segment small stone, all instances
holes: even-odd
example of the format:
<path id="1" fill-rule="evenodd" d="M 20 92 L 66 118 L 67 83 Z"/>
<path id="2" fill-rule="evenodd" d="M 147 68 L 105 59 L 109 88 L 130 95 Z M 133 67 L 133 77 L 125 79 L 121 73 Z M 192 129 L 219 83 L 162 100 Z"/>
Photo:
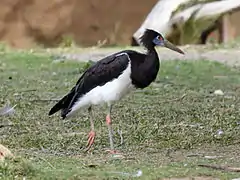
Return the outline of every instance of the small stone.
<path id="1" fill-rule="evenodd" d="M 121 159 L 125 158 L 124 157 L 123 155 L 119 154 L 114 154 L 113 153 L 112 158 Z"/>
<path id="2" fill-rule="evenodd" d="M 219 156 L 203 156 L 207 159 L 214 159 L 219 158 Z"/>
<path id="3" fill-rule="evenodd" d="M 9 149 L 4 146 L 0 144 L 0 161 L 4 161 L 5 157 L 13 157 L 13 155 Z"/>
<path id="4" fill-rule="evenodd" d="M 218 130 L 217 133 L 219 135 L 221 135 L 225 133 L 221 130 Z"/>
<path id="5" fill-rule="evenodd" d="M 215 90 L 214 93 L 216 95 L 224 95 L 223 91 L 221 90 Z"/>

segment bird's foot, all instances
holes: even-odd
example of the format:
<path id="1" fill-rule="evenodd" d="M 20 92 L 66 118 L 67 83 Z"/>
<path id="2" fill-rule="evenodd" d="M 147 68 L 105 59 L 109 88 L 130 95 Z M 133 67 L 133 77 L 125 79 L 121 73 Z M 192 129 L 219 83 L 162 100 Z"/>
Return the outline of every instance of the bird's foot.
<path id="1" fill-rule="evenodd" d="M 88 151 L 90 149 L 94 142 L 96 133 L 94 132 L 96 131 L 91 130 L 89 133 L 88 138 L 88 142 L 86 151 Z"/>

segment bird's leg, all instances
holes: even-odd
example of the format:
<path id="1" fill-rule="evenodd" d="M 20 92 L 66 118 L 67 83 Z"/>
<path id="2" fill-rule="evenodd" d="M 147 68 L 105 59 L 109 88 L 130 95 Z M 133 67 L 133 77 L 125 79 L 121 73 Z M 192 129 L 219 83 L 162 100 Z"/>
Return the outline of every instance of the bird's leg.
<path id="1" fill-rule="evenodd" d="M 112 105 L 109 105 L 108 113 L 107 114 L 106 119 L 106 123 L 108 127 L 109 136 L 110 148 L 112 151 L 114 149 L 113 140 L 112 128 L 111 115 Z"/>
<path id="2" fill-rule="evenodd" d="M 112 154 L 118 153 L 114 150 L 113 136 L 112 127 L 111 115 L 112 105 L 109 105 L 108 112 L 106 118 L 106 123 L 108 127 L 109 137 L 110 146 L 110 150 L 106 150 Z"/>
<path id="3" fill-rule="evenodd" d="M 88 109 L 88 111 L 90 118 L 91 131 L 89 132 L 88 139 L 87 150 L 85 151 L 88 151 L 90 149 L 94 142 L 95 138 L 95 133 L 96 135 L 94 128 L 94 124 L 93 117 L 92 108 L 91 105 Z"/>

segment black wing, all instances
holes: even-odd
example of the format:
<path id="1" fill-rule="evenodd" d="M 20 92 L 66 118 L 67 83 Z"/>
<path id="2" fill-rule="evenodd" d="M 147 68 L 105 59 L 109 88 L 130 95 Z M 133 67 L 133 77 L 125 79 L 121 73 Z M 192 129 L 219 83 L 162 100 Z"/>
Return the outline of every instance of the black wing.
<path id="1" fill-rule="evenodd" d="M 108 82 L 118 77 L 127 67 L 130 60 L 126 50 L 121 52 L 117 53 L 104 58 L 92 66 L 87 70 L 84 73 L 79 79 L 76 84 L 67 95 L 64 96 L 57 104 L 53 106 L 49 113 L 49 115 L 51 115 L 60 110 L 62 110 L 62 111 L 61 115 L 64 119 L 68 113 L 71 109 L 74 104 L 80 97 L 88 92 L 92 89 L 98 86 L 102 86 Z"/>

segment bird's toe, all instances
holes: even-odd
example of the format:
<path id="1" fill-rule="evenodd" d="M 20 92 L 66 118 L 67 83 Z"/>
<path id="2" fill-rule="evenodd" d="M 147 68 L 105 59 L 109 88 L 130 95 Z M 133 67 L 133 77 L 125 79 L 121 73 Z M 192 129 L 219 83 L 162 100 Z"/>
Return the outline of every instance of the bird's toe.
<path id="1" fill-rule="evenodd" d="M 90 131 L 88 137 L 87 149 L 85 150 L 87 151 L 91 148 L 94 142 L 96 134 L 95 131 Z"/>

